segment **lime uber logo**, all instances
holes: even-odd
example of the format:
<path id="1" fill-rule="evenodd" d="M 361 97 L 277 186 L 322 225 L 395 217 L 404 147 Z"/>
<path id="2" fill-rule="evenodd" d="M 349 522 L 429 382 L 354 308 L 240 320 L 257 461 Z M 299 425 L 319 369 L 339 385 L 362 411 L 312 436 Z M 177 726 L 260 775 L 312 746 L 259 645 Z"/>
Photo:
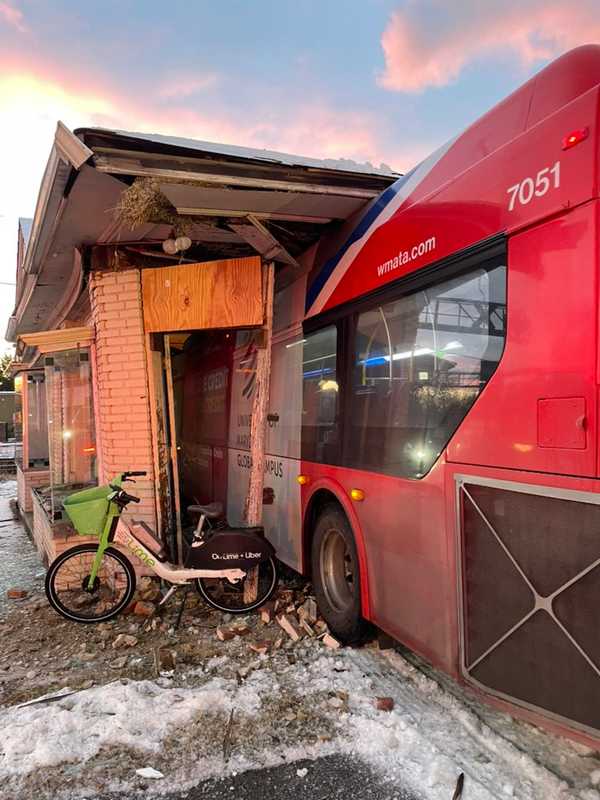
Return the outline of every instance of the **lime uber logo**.
<path id="1" fill-rule="evenodd" d="M 141 546 L 133 539 L 128 537 L 125 537 L 124 541 L 130 552 L 139 558 L 146 566 L 150 567 L 154 567 L 156 561 L 149 556 L 148 556 Z"/>

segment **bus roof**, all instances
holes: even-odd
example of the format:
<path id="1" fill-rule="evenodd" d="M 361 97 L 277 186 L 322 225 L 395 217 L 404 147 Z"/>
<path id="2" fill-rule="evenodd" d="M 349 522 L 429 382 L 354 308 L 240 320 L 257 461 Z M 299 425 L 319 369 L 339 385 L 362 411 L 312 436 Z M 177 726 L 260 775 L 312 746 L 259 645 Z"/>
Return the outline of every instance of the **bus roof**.
<path id="1" fill-rule="evenodd" d="M 354 225 L 345 227 L 340 238 L 322 244 L 310 277 L 306 303 L 307 317 L 323 312 L 479 241 L 580 203 L 597 193 L 597 178 L 590 161 L 597 148 L 598 93 L 600 86 L 600 45 L 588 45 L 572 50 L 554 61 L 461 133 L 381 193 Z M 507 216 L 507 191 L 522 179 L 534 179 L 539 171 L 562 168 L 562 175 L 554 177 L 560 191 L 549 192 L 544 199 L 515 208 Z M 591 134 L 585 143 L 562 156 L 561 142 L 571 131 L 584 128 Z"/>

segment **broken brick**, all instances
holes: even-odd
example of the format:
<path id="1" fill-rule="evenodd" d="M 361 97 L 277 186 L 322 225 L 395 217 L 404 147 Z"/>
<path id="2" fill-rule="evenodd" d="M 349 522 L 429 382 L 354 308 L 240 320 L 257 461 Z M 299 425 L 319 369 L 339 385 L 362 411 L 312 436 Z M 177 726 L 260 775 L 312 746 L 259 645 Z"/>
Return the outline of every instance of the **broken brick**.
<path id="1" fill-rule="evenodd" d="M 136 636 L 125 634 L 119 634 L 112 643 L 112 649 L 118 649 L 124 647 L 131 647 L 135 646 L 139 642 Z"/>
<path id="2" fill-rule="evenodd" d="M 293 641 L 298 641 L 302 638 L 302 633 L 296 623 L 287 615 L 282 613 L 277 616 L 276 619 L 281 628 L 284 630 Z"/>
<path id="3" fill-rule="evenodd" d="M 12 588 L 7 590 L 7 599 L 23 599 L 27 597 L 29 593 L 25 590 L 16 588 Z"/>
<path id="4" fill-rule="evenodd" d="M 309 623 L 306 618 L 302 617 L 300 619 L 300 624 L 303 630 L 313 639 L 316 635 L 314 630 Z"/>
<path id="5" fill-rule="evenodd" d="M 394 702 L 393 698 L 389 697 L 376 697 L 374 703 L 376 709 L 382 711 L 387 712 L 391 712 L 394 707 Z"/>
<path id="6" fill-rule="evenodd" d="M 244 637 L 251 633 L 251 628 L 246 625 L 241 625 L 231 629 L 233 633 L 237 636 Z"/>
<path id="7" fill-rule="evenodd" d="M 151 617 L 154 613 L 156 609 L 155 605 L 150 602 L 139 601 L 134 605 L 133 613 L 138 616 Z"/>
<path id="8" fill-rule="evenodd" d="M 298 615 L 300 619 L 305 619 L 310 625 L 314 625 L 318 619 L 318 610 L 316 602 L 314 598 L 310 597 L 306 599 L 306 600 L 298 610 Z"/>
<path id="9" fill-rule="evenodd" d="M 330 633 L 325 633 L 322 639 L 323 644 L 330 649 L 338 649 L 341 647 L 341 643 L 334 637 Z"/>
<path id="10" fill-rule="evenodd" d="M 236 635 L 231 629 L 223 628 L 219 626 L 216 630 L 216 634 L 217 638 L 221 641 L 228 641 L 234 639 Z"/>
<path id="11" fill-rule="evenodd" d="M 259 641 L 255 642 L 251 642 L 248 647 L 254 652 L 260 655 L 265 655 L 269 651 L 270 643 L 266 641 Z"/>
<path id="12" fill-rule="evenodd" d="M 270 624 L 273 619 L 275 611 L 275 602 L 266 602 L 260 609 L 260 619 L 263 624 Z"/>

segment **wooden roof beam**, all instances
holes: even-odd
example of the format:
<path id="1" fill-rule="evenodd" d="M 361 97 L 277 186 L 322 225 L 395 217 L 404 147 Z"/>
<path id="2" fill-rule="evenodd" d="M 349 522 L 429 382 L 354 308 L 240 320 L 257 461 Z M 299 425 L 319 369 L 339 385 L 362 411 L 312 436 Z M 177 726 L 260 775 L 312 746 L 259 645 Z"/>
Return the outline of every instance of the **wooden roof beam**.
<path id="1" fill-rule="evenodd" d="M 212 186 L 241 186 L 254 188 L 279 190 L 318 195 L 333 195 L 359 198 L 367 200 L 375 198 L 381 193 L 381 189 L 361 189 L 349 187 L 250 177 L 238 175 L 231 175 L 204 173 L 187 170 L 168 169 L 144 166 L 136 160 L 118 159 L 110 159 L 100 156 L 95 156 L 95 168 L 100 172 L 116 175 L 124 175 L 140 177 L 153 177 L 164 180 L 187 181 Z"/>
<path id="2" fill-rule="evenodd" d="M 256 250 L 261 255 L 265 261 L 277 261 L 282 262 L 294 267 L 299 267 L 298 262 L 261 222 L 255 215 L 249 214 L 246 218 L 246 222 L 235 223 L 230 222 L 228 226 Z"/>

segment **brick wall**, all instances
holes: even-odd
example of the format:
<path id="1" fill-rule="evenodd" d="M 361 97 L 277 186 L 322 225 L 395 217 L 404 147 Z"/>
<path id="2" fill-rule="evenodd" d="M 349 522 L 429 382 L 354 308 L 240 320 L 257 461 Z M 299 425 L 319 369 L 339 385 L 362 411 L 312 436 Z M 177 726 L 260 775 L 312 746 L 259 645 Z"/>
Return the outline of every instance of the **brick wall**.
<path id="1" fill-rule="evenodd" d="M 33 538 L 39 553 L 42 559 L 47 566 L 56 556 L 56 552 L 54 547 L 52 529 L 46 513 L 37 497 L 33 495 Z"/>
<path id="2" fill-rule="evenodd" d="M 20 510 L 25 513 L 31 513 L 33 509 L 31 494 L 31 488 L 47 486 L 50 484 L 50 475 L 49 470 L 24 470 L 17 464 L 17 500 Z"/>
<path id="3" fill-rule="evenodd" d="M 127 516 L 146 521 L 151 527 L 156 528 L 151 426 L 142 310 L 140 270 L 132 269 L 127 271 L 93 272 L 90 282 L 92 318 L 96 333 L 96 372 L 98 441 L 101 452 L 102 473 L 99 477 L 100 483 L 125 470 L 147 470 L 148 477 L 130 485 L 130 492 L 143 498 L 139 506 L 133 506 Z"/>

